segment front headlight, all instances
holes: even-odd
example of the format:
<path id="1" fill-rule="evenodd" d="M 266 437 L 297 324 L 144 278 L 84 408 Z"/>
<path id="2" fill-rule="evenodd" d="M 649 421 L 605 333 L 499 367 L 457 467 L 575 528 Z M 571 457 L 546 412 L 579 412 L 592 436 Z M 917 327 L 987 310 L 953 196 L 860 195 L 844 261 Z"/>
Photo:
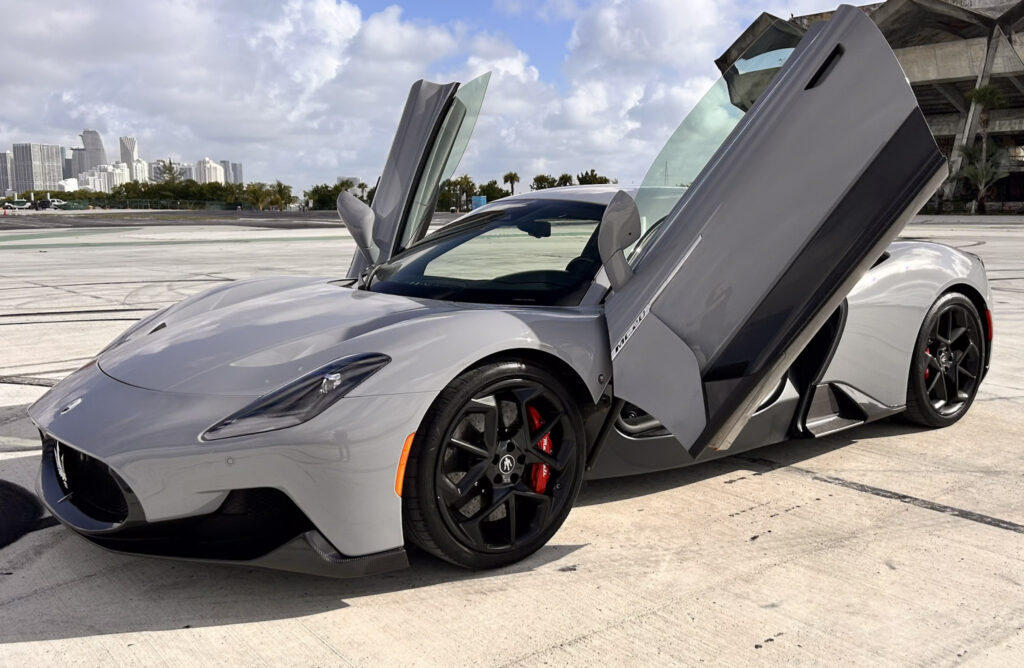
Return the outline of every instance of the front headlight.
<path id="1" fill-rule="evenodd" d="M 367 353 L 341 358 L 282 387 L 259 398 L 253 403 L 205 431 L 200 438 L 205 441 L 255 434 L 294 426 L 306 422 L 322 412 L 392 360 L 384 354 Z"/>

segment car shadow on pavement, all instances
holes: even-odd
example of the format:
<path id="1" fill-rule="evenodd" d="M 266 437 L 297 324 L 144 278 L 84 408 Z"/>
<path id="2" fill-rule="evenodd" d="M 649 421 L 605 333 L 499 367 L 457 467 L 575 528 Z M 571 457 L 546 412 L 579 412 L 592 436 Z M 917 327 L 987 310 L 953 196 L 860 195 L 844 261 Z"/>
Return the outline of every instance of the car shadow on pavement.
<path id="1" fill-rule="evenodd" d="M 748 471 L 759 474 L 769 470 L 795 465 L 863 440 L 918 432 L 923 428 L 907 423 L 897 416 L 817 439 L 794 439 L 683 468 L 617 478 L 587 481 L 575 505 L 579 507 L 639 497 L 741 471 Z"/>
<path id="2" fill-rule="evenodd" d="M 34 531 L 0 551 L 0 643 L 46 640 L 132 632 L 196 628 L 302 617 L 346 608 L 353 599 L 448 584 L 455 585 L 537 571 L 545 577 L 559 577 L 576 569 L 568 557 L 586 544 L 559 544 L 556 539 L 519 564 L 493 571 L 473 572 L 449 565 L 413 548 L 409 551 L 410 569 L 376 576 L 343 580 L 241 567 L 127 556 L 104 551 L 60 526 Z M 917 431 L 902 423 L 886 421 L 820 440 L 790 441 L 685 469 L 587 483 L 576 505 L 586 506 L 642 496 L 740 470 L 760 472 L 800 463 L 859 440 Z"/>
<path id="3" fill-rule="evenodd" d="M 555 563 L 584 546 L 552 543 L 518 564 L 494 571 L 472 572 L 440 561 L 415 549 L 409 551 L 409 569 L 366 578 L 338 579 L 258 569 L 113 554 L 91 544 L 60 526 L 32 533 L 0 552 L 0 644 L 136 632 L 208 627 L 304 617 L 344 609 L 351 599 L 542 570 L 560 571 Z M 561 570 L 576 570 L 572 565 Z"/>

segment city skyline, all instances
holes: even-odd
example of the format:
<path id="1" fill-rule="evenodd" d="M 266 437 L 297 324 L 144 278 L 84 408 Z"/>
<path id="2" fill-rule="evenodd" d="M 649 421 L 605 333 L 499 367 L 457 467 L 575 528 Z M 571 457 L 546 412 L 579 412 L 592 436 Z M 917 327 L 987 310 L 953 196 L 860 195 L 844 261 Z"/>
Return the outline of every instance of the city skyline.
<path id="1" fill-rule="evenodd" d="M 146 182 L 160 181 L 156 173 L 158 164 L 169 157 L 147 161 L 141 158 L 137 139 L 133 136 L 122 135 L 118 138 L 119 160 L 109 161 L 102 135 L 99 131 L 86 128 L 78 135 L 84 145 L 70 147 L 70 156 L 64 145 L 27 142 L 13 142 L 11 151 L 0 151 L 0 197 L 19 194 L 31 190 L 73 191 L 81 189 L 109 193 L 114 187 L 131 181 Z M 242 163 L 228 160 L 213 161 L 206 156 L 193 163 L 171 160 L 182 179 L 193 179 L 201 182 L 242 183 Z"/>
<path id="2" fill-rule="evenodd" d="M 121 136 L 136 136 L 144 158 L 230 159 L 243 163 L 249 180 L 270 182 L 278 178 L 300 190 L 332 180 L 337 173 L 355 173 L 372 183 L 382 169 L 409 87 L 417 79 L 464 82 L 487 70 L 494 72 L 475 133 L 459 171 L 486 181 L 513 170 L 521 174 L 558 173 L 593 168 L 626 184 L 639 180 L 679 121 L 719 75 L 713 62 L 762 10 L 784 17 L 835 8 L 825 0 L 636 0 L 627 4 L 610 0 L 510 0 L 449 2 L 296 0 L 288 3 L 226 1 L 219 3 L 79 3 L 63 0 L 43 4 L 0 2 L 22 25 L 49 25 L 54 30 L 10 32 L 0 44 L 0 61 L 12 64 L 0 83 L 5 108 L 0 127 L 0 147 L 22 140 L 77 146 L 74 130 L 85 126 L 100 131 L 109 143 Z M 118 34 L 120 39 L 105 44 L 96 34 Z"/>

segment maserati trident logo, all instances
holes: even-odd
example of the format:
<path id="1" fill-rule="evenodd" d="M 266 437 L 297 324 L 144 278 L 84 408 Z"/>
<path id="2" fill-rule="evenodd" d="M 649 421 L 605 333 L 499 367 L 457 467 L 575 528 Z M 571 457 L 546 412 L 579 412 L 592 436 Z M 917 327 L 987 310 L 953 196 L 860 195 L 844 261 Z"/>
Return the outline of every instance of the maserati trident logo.
<path id="1" fill-rule="evenodd" d="M 82 398 L 80 397 L 75 399 L 65 406 L 58 411 L 61 415 L 65 414 L 69 412 L 78 406 L 82 402 Z"/>
<path id="2" fill-rule="evenodd" d="M 514 470 L 515 464 L 515 459 L 511 454 L 506 454 L 498 461 L 498 470 L 504 475 L 509 475 Z"/>

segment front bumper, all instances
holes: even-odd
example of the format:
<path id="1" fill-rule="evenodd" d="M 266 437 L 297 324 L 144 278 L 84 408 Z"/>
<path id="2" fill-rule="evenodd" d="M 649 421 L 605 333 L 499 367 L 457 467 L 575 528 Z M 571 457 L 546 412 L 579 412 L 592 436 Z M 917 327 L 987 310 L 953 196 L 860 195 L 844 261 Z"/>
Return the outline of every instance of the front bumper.
<path id="1" fill-rule="evenodd" d="M 370 575 L 407 567 L 404 548 L 349 559 L 338 553 L 297 507 L 280 491 L 268 488 L 231 491 L 219 509 L 210 514 L 153 523 L 146 522 L 140 504 L 130 487 L 105 465 L 43 434 L 43 452 L 38 485 L 39 496 L 52 514 L 64 524 L 94 544 L 112 551 L 139 555 L 251 566 L 334 577 L 353 577 Z M 90 464 L 67 471 L 72 459 Z M 73 482 L 75 475 L 83 477 L 77 483 Z M 58 458 L 65 460 L 62 466 L 57 465 Z"/>
<path id="2" fill-rule="evenodd" d="M 148 391 L 111 379 L 94 365 L 69 376 L 28 410 L 43 435 L 44 447 L 39 483 L 40 497 L 58 519 L 96 544 L 114 550 L 145 555 L 235 563 L 338 576 L 361 575 L 405 565 L 401 519 L 401 500 L 394 492 L 395 476 L 405 437 L 416 430 L 433 396 L 428 393 L 346 398 L 310 422 L 289 429 L 209 443 L 198 441 L 204 429 L 248 402 L 252 397 L 213 397 Z M 82 493 L 72 476 L 91 477 Z M 57 470 L 57 449 L 64 455 L 64 476 Z M 83 400 L 71 410 L 64 410 L 77 399 Z"/>

